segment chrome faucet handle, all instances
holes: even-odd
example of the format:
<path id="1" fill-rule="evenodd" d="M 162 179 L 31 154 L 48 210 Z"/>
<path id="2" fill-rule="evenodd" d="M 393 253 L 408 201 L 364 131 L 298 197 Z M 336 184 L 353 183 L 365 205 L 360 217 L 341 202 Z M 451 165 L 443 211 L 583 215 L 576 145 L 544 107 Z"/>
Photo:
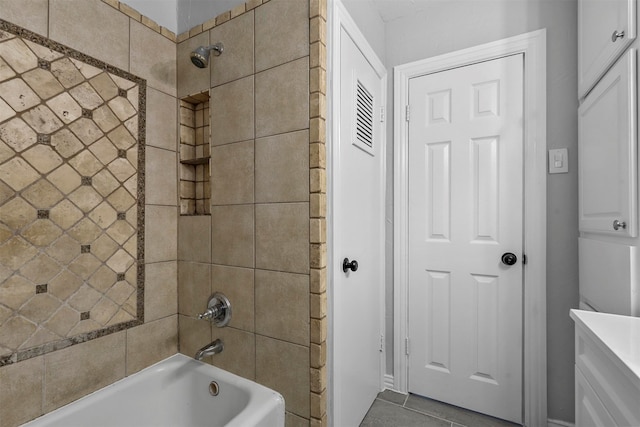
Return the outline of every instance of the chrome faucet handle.
<path id="1" fill-rule="evenodd" d="M 227 297 L 221 293 L 215 292 L 209 300 L 207 310 L 200 314 L 198 314 L 198 318 L 202 320 L 208 320 L 215 324 L 218 327 L 224 327 L 231 321 L 231 304 Z"/>

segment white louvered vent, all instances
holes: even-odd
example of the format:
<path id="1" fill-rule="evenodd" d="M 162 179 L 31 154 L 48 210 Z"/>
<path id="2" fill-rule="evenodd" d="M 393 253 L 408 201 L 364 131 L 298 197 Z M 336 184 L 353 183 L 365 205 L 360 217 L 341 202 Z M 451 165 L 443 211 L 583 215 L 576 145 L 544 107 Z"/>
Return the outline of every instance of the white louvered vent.
<path id="1" fill-rule="evenodd" d="M 373 134 L 374 112 L 374 102 L 373 97 L 367 89 L 366 89 L 359 80 L 357 83 L 356 116 L 356 139 L 367 147 L 373 148 Z"/>

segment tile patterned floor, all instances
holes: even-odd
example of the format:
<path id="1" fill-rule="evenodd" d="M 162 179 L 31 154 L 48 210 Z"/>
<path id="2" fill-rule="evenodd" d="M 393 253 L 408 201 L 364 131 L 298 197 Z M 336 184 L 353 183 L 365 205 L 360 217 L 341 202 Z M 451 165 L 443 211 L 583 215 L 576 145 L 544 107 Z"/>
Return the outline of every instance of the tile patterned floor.
<path id="1" fill-rule="evenodd" d="M 386 390 L 379 394 L 359 427 L 473 427 L 514 427 L 518 425 L 471 411 L 446 404 L 412 394 L 406 395 Z"/>

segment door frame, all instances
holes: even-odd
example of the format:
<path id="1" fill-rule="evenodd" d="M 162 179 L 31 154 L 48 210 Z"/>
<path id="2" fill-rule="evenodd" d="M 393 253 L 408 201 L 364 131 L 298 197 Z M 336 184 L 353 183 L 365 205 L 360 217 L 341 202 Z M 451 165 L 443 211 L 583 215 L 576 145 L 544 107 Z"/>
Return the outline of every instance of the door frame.
<path id="1" fill-rule="evenodd" d="M 547 425 L 547 363 L 546 340 L 546 164 L 546 29 L 536 31 L 458 51 L 394 67 L 394 309 L 394 389 L 404 393 L 408 392 L 408 359 L 406 352 L 408 333 L 408 227 L 408 128 L 406 120 L 406 109 L 409 97 L 409 82 L 411 78 L 520 53 L 524 53 L 524 214 L 524 251 L 527 263 L 524 269 L 523 310 L 523 419 L 525 426 L 536 426 Z"/>
<path id="2" fill-rule="evenodd" d="M 327 308 L 328 325 L 327 346 L 327 367 L 328 371 L 327 388 L 327 407 L 328 425 L 333 425 L 335 405 L 336 384 L 334 380 L 335 370 L 335 347 L 334 332 L 337 326 L 334 322 L 335 286 L 337 275 L 344 273 L 337 266 L 334 230 L 338 229 L 341 219 L 335 215 L 336 202 L 341 198 L 341 160 L 339 150 L 336 145 L 339 141 L 341 121 L 340 88 L 341 83 L 340 34 L 342 29 L 350 36 L 382 81 L 381 104 L 386 112 L 388 79 L 386 68 L 340 0 L 328 0 L 328 25 L 327 86 L 327 142 L 326 147 L 327 169 Z M 380 390 L 382 390 L 386 353 L 384 344 L 385 324 L 384 284 L 385 274 L 385 218 L 383 213 L 379 226 L 379 241 L 381 262 L 378 267 L 380 280 L 378 289 L 380 305 L 379 329 L 381 338 L 380 361 Z M 380 188 L 380 211 L 385 213 L 386 173 L 386 118 L 380 141 L 380 160 L 381 165 Z"/>

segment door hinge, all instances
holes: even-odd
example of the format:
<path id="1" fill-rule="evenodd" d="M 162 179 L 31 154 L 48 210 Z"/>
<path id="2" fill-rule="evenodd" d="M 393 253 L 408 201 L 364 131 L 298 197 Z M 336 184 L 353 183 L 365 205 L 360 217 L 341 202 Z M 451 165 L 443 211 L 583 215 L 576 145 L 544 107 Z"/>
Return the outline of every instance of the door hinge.
<path id="1" fill-rule="evenodd" d="M 410 341 L 408 337 L 406 337 L 405 340 L 405 354 L 408 355 L 410 354 Z"/>
<path id="2" fill-rule="evenodd" d="M 522 261 L 525 266 L 527 263 L 527 255 L 525 254 L 523 254 L 523 259 Z"/>
<path id="3" fill-rule="evenodd" d="M 410 120 L 410 106 L 408 105 L 406 105 L 405 114 L 406 121 L 409 122 Z"/>
<path id="4" fill-rule="evenodd" d="M 381 107 L 380 108 L 380 122 L 384 122 L 385 120 L 385 107 L 383 106 Z"/>
<path id="5" fill-rule="evenodd" d="M 382 352 L 384 351 L 384 335 L 381 334 L 380 337 L 380 346 L 379 351 Z"/>

